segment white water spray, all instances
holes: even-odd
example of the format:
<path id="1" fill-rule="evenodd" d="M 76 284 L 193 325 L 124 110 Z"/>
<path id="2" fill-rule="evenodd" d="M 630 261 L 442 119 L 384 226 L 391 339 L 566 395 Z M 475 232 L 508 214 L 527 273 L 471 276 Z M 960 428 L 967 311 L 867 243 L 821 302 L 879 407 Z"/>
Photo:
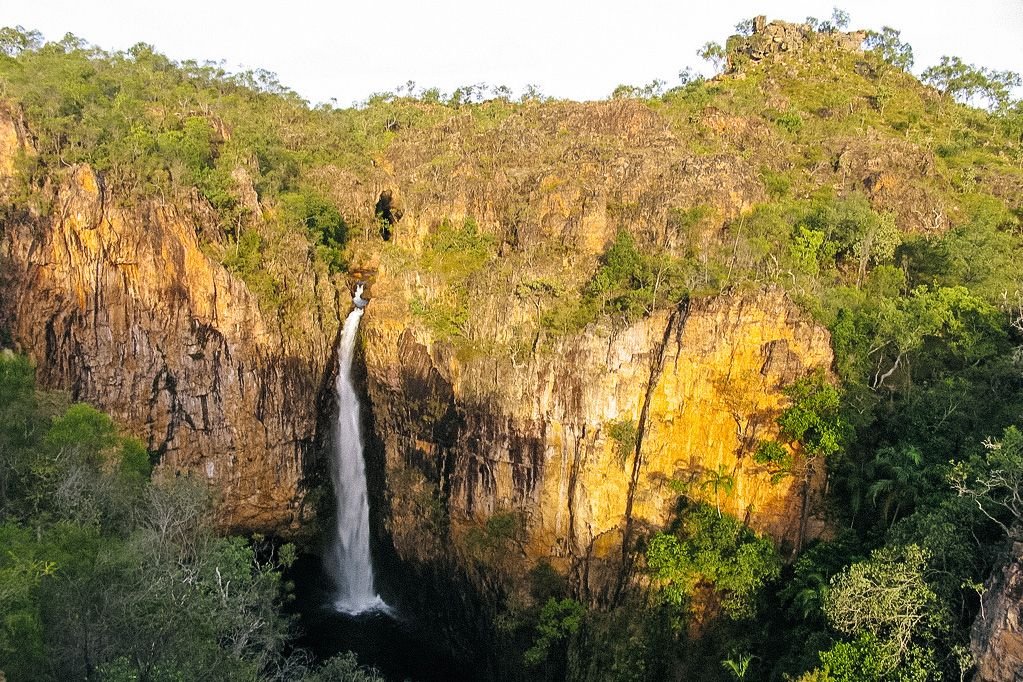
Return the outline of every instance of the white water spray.
<path id="1" fill-rule="evenodd" d="M 335 385 L 338 407 L 334 446 L 331 461 L 331 470 L 337 504 L 336 537 L 326 565 L 336 586 L 335 609 L 353 615 L 371 611 L 387 611 L 388 607 L 375 591 L 369 541 L 369 511 L 359 404 L 351 379 L 351 371 L 358 327 L 368 301 L 362 297 L 363 285 L 357 287 L 353 301 L 355 307 L 345 320 L 338 348 L 338 370 Z"/>

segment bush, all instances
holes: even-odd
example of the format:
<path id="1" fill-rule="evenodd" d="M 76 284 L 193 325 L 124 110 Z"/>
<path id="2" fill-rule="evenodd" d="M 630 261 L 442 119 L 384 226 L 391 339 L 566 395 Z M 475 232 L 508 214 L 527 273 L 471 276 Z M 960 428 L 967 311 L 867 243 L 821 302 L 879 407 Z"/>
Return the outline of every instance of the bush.
<path id="1" fill-rule="evenodd" d="M 780 575 L 781 563 L 777 550 L 769 540 L 758 537 L 734 517 L 716 512 L 713 507 L 703 504 L 695 504 L 683 510 L 680 529 L 674 533 L 656 533 L 650 541 L 646 553 L 647 565 L 665 601 L 680 607 L 688 605 L 699 585 L 707 584 L 715 589 L 725 610 L 733 619 L 751 618 L 755 613 L 758 593 L 765 585 Z"/>
<path id="2" fill-rule="evenodd" d="M 685 270 L 681 262 L 665 253 L 646 253 L 639 250 L 631 234 L 624 230 L 618 232 L 614 240 L 600 259 L 600 266 L 584 289 L 584 297 L 595 303 L 597 309 L 604 314 L 620 318 L 625 324 L 630 324 L 657 309 L 676 305 L 686 296 Z"/>

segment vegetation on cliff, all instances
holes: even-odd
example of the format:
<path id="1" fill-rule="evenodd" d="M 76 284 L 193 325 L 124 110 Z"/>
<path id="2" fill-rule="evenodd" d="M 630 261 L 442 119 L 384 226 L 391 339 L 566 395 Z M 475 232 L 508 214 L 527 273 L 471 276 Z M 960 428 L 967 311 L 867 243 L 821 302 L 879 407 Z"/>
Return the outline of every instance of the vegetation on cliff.
<path id="1" fill-rule="evenodd" d="M 971 669 L 967 632 L 979 609 L 978 595 L 1005 538 L 1020 527 L 1020 421 L 1023 414 L 1023 107 L 1010 96 L 1018 77 L 947 60 L 923 73 L 929 88 L 908 73 L 912 52 L 890 28 L 869 37 L 867 53 L 839 47 L 839 18 L 795 30 L 801 49 L 772 53 L 747 34 L 703 53 L 731 64 L 718 78 L 616 90 L 621 107 L 545 102 L 533 92 L 516 105 L 503 90 L 487 101 L 479 88 L 377 95 L 356 109 L 310 108 L 267 73 L 227 74 L 215 66 L 172 62 L 145 45 L 107 54 L 71 36 L 52 44 L 22 30 L 0 32 L 0 95 L 28 121 L 33 151 L 19 157 L 21 185 L 6 196 L 3 218 L 47 210 L 53 183 L 74 164 L 89 163 L 124 202 L 158 199 L 212 210 L 216 227 L 202 234 L 207 249 L 247 282 L 269 310 L 288 308 L 287 273 L 311 263 L 327 277 L 344 270 L 352 256 L 373 252 L 411 281 L 408 317 L 458 357 L 488 356 L 511 362 L 546 353 L 579 333 L 613 335 L 680 302 L 738 290 L 781 289 L 832 332 L 834 372 L 800 379 L 786 389 L 788 405 L 775 420 L 783 440 L 754 441 L 749 454 L 776 476 L 802 474 L 808 488 L 816 464 L 826 462 L 828 535 L 804 546 L 781 548 L 720 508 L 736 482 L 725 468 L 673 486 L 679 497 L 669 528 L 645 528 L 626 565 L 636 567 L 611 600 L 590 599 L 545 563 L 530 567 L 528 587 L 508 585 L 523 557 L 519 511 L 497 511 L 452 552 L 479 574 L 498 607 L 491 629 L 505 676 L 556 679 L 756 678 L 817 680 L 956 679 Z M 201 667 L 241 679 L 294 675 L 302 663 L 284 655 L 288 624 L 276 611 L 287 552 L 214 535 L 203 521 L 207 501 L 188 481 L 150 479 L 147 454 L 97 412 L 32 391 L 29 368 L 20 360 L 3 359 L 1 505 L 3 606 L 0 646 L 7 674 L 43 670 L 54 679 L 87 673 L 121 680 L 140 672 L 154 678 Z M 398 182 L 381 166 L 406 165 L 405 189 L 423 223 L 414 225 L 357 188 L 362 181 Z M 656 188 L 688 175 L 732 183 L 718 193 L 697 184 L 650 192 L 629 184 L 632 172 Z M 631 420 L 609 426 L 623 465 L 639 437 Z M 446 528 L 442 497 L 429 497 L 433 525 Z M 592 184 L 573 194 L 571 172 L 578 168 Z"/>

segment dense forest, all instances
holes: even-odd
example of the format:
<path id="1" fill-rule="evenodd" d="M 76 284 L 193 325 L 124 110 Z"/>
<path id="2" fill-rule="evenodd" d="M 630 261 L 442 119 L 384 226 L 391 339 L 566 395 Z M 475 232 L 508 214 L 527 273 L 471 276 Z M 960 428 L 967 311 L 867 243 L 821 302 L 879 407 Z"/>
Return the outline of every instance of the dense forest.
<path id="1" fill-rule="evenodd" d="M 34 151 L 18 157 L 17 182 L 1 188 L 0 227 L 48 213 L 59 180 L 87 163 L 126 205 L 171 202 L 194 211 L 205 253 L 246 283 L 264 309 L 281 316 L 311 303 L 310 294 L 288 286 L 290 271 L 309 267 L 342 288 L 354 252 L 370 250 L 436 277 L 446 295 L 411 302 L 411 315 L 460 354 L 542 352 L 558 339 L 598 328 L 620 330 L 658 311 L 728 292 L 780 288 L 831 335 L 835 365 L 785 386 L 786 406 L 777 419 L 780 437 L 750 443 L 750 456 L 780 479 L 826 473 L 826 534 L 785 548 L 715 504 L 736 485 L 728 470 L 676 483 L 678 502 L 670 525 L 638 538 L 631 577 L 609 604 L 587 600 L 546 562 L 531 569 L 528 602 L 497 598 L 483 637 L 505 679 L 571 679 L 960 680 L 972 674 L 970 635 L 989 576 L 1023 532 L 1023 105 L 1015 99 L 1020 77 L 947 59 L 913 77 L 912 49 L 890 28 L 867 35 L 864 52 L 808 49 L 783 59 L 751 60 L 743 50 L 753 25 L 742 25 L 725 46 L 710 43 L 700 52 L 724 72 L 710 80 L 684 70 L 679 85 L 620 86 L 611 97 L 639 101 L 701 154 L 737 148 L 762 189 L 760 201 L 729 220 L 703 204 L 669 209 L 664 233 L 623 227 L 641 221 L 642 205 L 608 206 L 622 227 L 594 262 L 559 265 L 520 281 L 500 278 L 505 269 L 524 269 L 533 256 L 472 220 L 440 223 L 414 251 L 388 237 L 401 226 L 382 204 L 371 218 L 348 213 L 331 192 L 337 172 L 367 178 L 389 144 L 450 126 L 468 129 L 458 151 L 499 163 L 502 151 L 486 147 L 486 132 L 564 106 L 533 89 L 516 99 L 508 89 L 471 84 L 450 94 L 408 86 L 348 109 L 309 105 L 266 72 L 231 74 L 216 65 L 171 61 L 146 44 L 108 53 L 72 35 L 53 43 L 22 29 L 0 28 L 0 106 L 26 120 Z M 284 577 L 297 551 L 274 537 L 221 535 L 211 522 L 215 495 L 191 477 L 159 476 L 158 458 L 101 412 L 35 384 L 34 368 L 24 356 L 0 349 L 0 668 L 9 680 L 379 679 L 349 654 L 318 662 L 294 644 L 297 626 L 284 607 L 293 588 Z M 821 182 L 829 140 L 860 138 L 905 167 L 907 177 L 875 180 L 913 184 L 900 206 L 880 207 L 866 193 Z M 471 303 L 504 287 L 508 297 L 536 302 L 536 314 L 506 348 L 472 334 Z M 517 534 L 515 517 L 495 515 L 471 540 L 475 571 L 498 571 Z M 609 429 L 626 460 L 637 442 L 636 423 L 624 420 Z M 840 11 L 828 21 L 811 21 L 811 36 L 837 34 L 848 22 Z M 712 131 L 705 122 L 708 112 L 754 123 Z M 453 161 L 443 154 L 432 161 L 441 176 Z M 0 348 L 15 344 L 0 326 Z"/>

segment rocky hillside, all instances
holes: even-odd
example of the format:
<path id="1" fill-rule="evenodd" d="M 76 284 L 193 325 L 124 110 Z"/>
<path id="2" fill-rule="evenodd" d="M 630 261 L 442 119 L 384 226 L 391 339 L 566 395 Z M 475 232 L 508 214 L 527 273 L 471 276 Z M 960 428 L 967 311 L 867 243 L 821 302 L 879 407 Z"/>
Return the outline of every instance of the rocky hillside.
<path id="1" fill-rule="evenodd" d="M 623 612 L 631 626 L 722 642 L 720 656 L 758 647 L 782 630 L 815 641 L 812 661 L 783 646 L 756 655 L 796 675 L 894 634 L 890 625 L 847 630 L 831 597 L 866 562 L 958 561 L 926 574 L 951 623 L 913 642 L 885 640 L 883 665 L 918 664 L 924 650 L 947 671 L 977 604 L 963 586 L 975 583 L 1003 536 L 948 487 L 948 459 L 968 458 L 1019 419 L 1020 217 L 1023 206 L 1019 112 L 975 110 L 914 79 L 880 46 L 864 53 L 862 34 L 755 20 L 751 33 L 729 41 L 727 72 L 652 95 L 586 103 L 457 96 L 378 97 L 356 110 L 312 109 L 266 75 L 231 77 L 207 67 L 178 66 L 142 46 L 116 59 L 81 45 L 27 48 L 0 61 L 7 97 L 0 109 L 1 339 L 33 359 L 41 383 L 107 409 L 144 441 L 163 476 L 196 474 L 216 488 L 223 527 L 288 534 L 310 525 L 323 458 L 335 337 L 352 282 L 366 280 L 372 302 L 363 320 L 360 371 L 372 434 L 368 452 L 377 535 L 409 566 L 453 567 L 489 600 L 535 624 L 547 593 L 529 587 L 537 572 L 549 570 L 567 586 L 553 594 L 603 610 L 656 602 L 673 626 L 652 627 L 645 607 Z M 707 533 L 687 531 L 686 518 L 736 526 L 714 538 L 737 566 L 752 546 L 770 548 L 759 573 L 726 583 L 720 571 L 679 563 Z M 570 641 L 581 662 L 627 654 L 601 645 L 601 621 Z M 87 75 L 70 86 L 62 77 L 63 59 Z M 764 602 L 775 605 L 759 616 L 760 641 L 747 624 Z M 681 547 L 666 563 L 657 546 Z M 981 537 L 984 547 L 945 546 Z"/>

